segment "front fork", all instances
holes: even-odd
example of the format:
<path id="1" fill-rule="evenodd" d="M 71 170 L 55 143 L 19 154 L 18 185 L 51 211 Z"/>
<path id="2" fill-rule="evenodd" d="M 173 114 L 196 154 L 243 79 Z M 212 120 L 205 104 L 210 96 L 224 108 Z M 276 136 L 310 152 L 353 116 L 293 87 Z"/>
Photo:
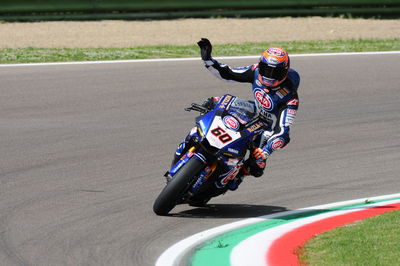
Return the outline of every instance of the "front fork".
<path id="1" fill-rule="evenodd" d="M 173 177 L 180 168 L 185 164 L 186 164 L 189 159 L 194 155 L 195 155 L 195 152 L 198 147 L 199 146 L 193 146 L 189 148 L 183 156 L 176 158 L 175 158 L 169 171 L 168 174 Z M 175 154 L 175 157 L 177 157 L 177 154 Z M 197 156 L 196 156 L 196 157 L 200 158 Z"/>
<path id="2" fill-rule="evenodd" d="M 189 190 L 192 194 L 193 193 L 199 190 L 202 185 L 211 177 L 217 168 L 218 165 L 218 161 L 216 159 L 213 164 L 210 166 L 206 166 L 202 172 L 199 175 L 196 182 L 193 184 Z"/>

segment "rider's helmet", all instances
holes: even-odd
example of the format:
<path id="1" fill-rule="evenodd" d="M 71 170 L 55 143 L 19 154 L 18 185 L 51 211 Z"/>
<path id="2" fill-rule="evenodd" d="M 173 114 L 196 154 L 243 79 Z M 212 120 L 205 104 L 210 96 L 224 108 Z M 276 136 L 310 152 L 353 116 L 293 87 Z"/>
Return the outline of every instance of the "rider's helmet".
<path id="1" fill-rule="evenodd" d="M 259 65 L 258 63 L 259 69 L 259 73 L 258 78 L 261 83 L 266 86 L 271 87 L 275 87 L 282 83 L 287 77 L 290 67 L 290 60 L 286 50 L 278 47 L 270 47 L 261 54 Z"/>

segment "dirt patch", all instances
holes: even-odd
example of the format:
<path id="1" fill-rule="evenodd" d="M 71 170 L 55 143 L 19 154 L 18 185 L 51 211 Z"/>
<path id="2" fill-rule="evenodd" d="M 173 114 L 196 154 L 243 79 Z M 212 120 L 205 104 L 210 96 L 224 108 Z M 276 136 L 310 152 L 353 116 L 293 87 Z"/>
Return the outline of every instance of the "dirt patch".
<path id="1" fill-rule="evenodd" d="M 110 21 L 88 22 L 48 22 L 26 23 L 0 23 L 0 48 L 36 47 L 49 48 L 84 48 L 107 47 L 129 47 L 149 45 L 183 45 L 194 44 L 200 37 L 208 37 L 215 44 L 230 43 L 279 41 L 337 40 L 342 39 L 379 39 L 400 38 L 400 20 L 347 19 L 333 18 L 310 17 L 308 18 L 273 18 L 251 19 L 189 19 L 162 21 Z"/>

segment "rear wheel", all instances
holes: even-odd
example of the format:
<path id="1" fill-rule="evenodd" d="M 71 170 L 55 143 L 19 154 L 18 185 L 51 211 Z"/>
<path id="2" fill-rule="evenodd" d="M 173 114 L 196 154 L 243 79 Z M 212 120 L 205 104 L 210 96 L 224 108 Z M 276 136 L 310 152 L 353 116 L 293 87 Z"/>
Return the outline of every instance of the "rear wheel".
<path id="1" fill-rule="evenodd" d="M 171 181 L 166 185 L 159 195 L 155 201 L 153 205 L 153 211 L 158 215 L 165 215 L 169 213 L 176 205 L 182 197 L 185 190 L 191 182 L 196 175 L 203 169 L 205 165 L 203 163 L 193 156 L 175 175 Z"/>

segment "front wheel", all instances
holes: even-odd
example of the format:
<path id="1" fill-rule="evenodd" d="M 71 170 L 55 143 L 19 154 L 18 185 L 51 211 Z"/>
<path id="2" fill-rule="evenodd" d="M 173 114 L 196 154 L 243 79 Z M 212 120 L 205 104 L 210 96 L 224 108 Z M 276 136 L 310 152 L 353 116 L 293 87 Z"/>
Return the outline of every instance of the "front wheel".
<path id="1" fill-rule="evenodd" d="M 175 175 L 171 181 L 166 185 L 159 195 L 155 201 L 153 205 L 153 211 L 158 215 L 165 215 L 169 213 L 176 205 L 181 198 L 183 194 L 185 189 L 191 182 L 194 176 L 200 172 L 204 167 L 203 163 L 193 156 L 188 161 Z"/>

